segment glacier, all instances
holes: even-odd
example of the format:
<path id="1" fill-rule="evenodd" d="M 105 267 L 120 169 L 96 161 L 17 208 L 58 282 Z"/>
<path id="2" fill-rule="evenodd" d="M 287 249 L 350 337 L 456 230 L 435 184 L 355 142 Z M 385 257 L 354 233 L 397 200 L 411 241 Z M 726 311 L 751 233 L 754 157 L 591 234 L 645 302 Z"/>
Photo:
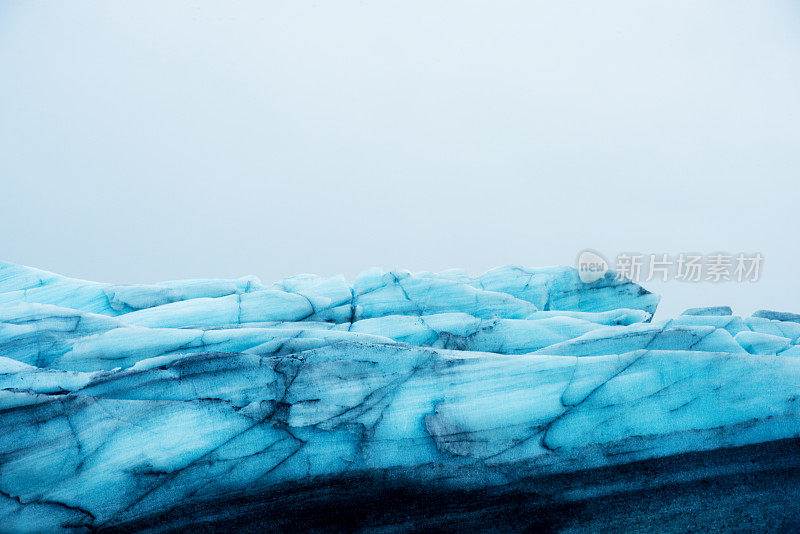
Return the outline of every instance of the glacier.
<path id="1" fill-rule="evenodd" d="M 653 321 L 659 297 L 636 284 L 610 275 L 584 284 L 573 267 L 527 268 L 506 265 L 474 278 L 463 271 L 422 272 L 367 270 L 348 285 L 343 277 L 295 276 L 266 286 L 256 278 L 172 281 L 151 285 L 106 284 L 78 280 L 10 263 L 0 263 L 0 527 L 12 532 L 174 531 L 198 526 L 283 529 L 298 525 L 314 530 L 400 529 L 484 526 L 489 519 L 501 530 L 691 529 L 684 514 L 660 515 L 646 506 L 656 494 L 665 510 L 691 495 L 699 522 L 721 504 L 717 494 L 704 501 L 693 489 L 663 497 L 677 486 L 694 489 L 699 480 L 729 497 L 728 476 L 760 487 L 751 500 L 730 505 L 761 525 L 785 525 L 789 508 L 763 504 L 756 496 L 794 499 L 796 483 L 771 486 L 759 474 L 778 472 L 795 476 L 800 416 L 800 314 L 762 310 L 743 318 L 724 306 L 691 309 L 671 319 Z M 526 495 L 525 514 L 509 507 L 510 495 Z M 612 500 L 627 495 L 627 508 Z M 514 512 L 499 518 L 498 508 Z"/>

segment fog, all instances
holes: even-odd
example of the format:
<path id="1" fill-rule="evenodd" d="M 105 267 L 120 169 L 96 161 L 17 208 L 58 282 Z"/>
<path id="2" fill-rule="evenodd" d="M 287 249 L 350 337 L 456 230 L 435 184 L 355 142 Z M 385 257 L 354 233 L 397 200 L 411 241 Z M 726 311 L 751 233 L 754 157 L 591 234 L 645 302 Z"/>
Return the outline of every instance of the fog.
<path id="1" fill-rule="evenodd" d="M 370 266 L 436 271 L 459 266 L 475 274 L 500 264 L 573 265 L 579 251 L 590 247 L 612 259 L 619 253 L 762 253 L 765 261 L 757 283 L 645 283 L 662 295 L 662 313 L 676 313 L 689 306 L 728 304 L 741 314 L 760 308 L 800 311 L 800 289 L 793 270 L 800 259 L 795 237 L 800 170 L 800 4 L 792 1 L 619 2 L 385 2 L 7 1 L 0 3 L 0 258 L 84 279 L 114 282 L 149 282 L 178 278 L 258 276 L 266 282 L 301 272 L 354 275 Z"/>

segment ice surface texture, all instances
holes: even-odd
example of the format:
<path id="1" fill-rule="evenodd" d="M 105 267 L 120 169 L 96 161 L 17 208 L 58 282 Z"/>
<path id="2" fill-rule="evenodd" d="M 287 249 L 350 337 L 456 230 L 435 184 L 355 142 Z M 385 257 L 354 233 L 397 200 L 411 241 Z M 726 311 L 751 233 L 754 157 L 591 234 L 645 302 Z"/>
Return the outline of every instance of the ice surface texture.
<path id="1" fill-rule="evenodd" d="M 573 268 L 501 267 L 474 279 L 461 271 L 430 273 L 365 271 L 349 286 L 343 279 L 301 275 L 267 286 L 252 277 L 235 280 L 193 280 L 150 285 L 114 285 L 80 281 L 8 263 L 0 263 L 0 526 L 7 531 L 69 531 L 124 524 L 184 504 L 354 473 L 372 473 L 461 489 L 502 486 L 545 473 L 569 472 L 693 452 L 800 437 L 800 315 L 763 311 L 742 319 L 724 307 L 693 309 L 671 320 L 650 322 L 659 298 L 634 283 L 609 278 L 582 284 Z"/>

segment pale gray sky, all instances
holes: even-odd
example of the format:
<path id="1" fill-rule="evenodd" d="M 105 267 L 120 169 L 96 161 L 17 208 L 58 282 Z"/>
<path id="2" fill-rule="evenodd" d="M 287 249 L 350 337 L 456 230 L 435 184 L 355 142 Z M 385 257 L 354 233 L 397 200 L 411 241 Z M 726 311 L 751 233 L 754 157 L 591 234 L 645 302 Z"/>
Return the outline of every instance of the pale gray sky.
<path id="1" fill-rule="evenodd" d="M 0 13 L 0 258 L 81 278 L 119 282 L 256 274 L 266 282 L 300 272 L 353 275 L 372 265 L 434 271 L 460 266 L 474 273 L 508 262 L 529 265 L 573 264 L 579 250 L 590 247 L 612 256 L 620 252 L 763 252 L 763 277 L 757 284 L 650 284 L 661 295 L 665 313 L 706 304 L 730 304 L 743 314 L 762 307 L 800 311 L 797 238 L 800 167 L 800 4 L 795 1 L 606 1 L 356 2 L 3 0 Z"/>

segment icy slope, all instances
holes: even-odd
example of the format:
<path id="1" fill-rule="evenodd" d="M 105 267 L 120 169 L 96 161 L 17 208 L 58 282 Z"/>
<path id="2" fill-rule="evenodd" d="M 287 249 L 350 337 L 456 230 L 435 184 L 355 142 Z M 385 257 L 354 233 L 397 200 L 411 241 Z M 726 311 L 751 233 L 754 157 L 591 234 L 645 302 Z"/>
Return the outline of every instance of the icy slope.
<path id="1" fill-rule="evenodd" d="M 697 309 L 667 321 L 649 322 L 659 298 L 636 285 L 607 278 L 585 285 L 571 268 L 525 269 L 505 266 L 473 279 L 462 272 L 422 273 L 366 271 L 350 287 L 342 278 L 294 277 L 266 287 L 255 279 L 172 282 L 150 286 L 108 285 L 75 280 L 11 264 L 0 264 L 0 481 L 0 523 L 5 530 L 49 531 L 120 525 L 187 504 L 360 473 L 454 488 L 502 487 L 544 473 L 559 473 L 800 436 L 800 338 L 799 316 L 764 311 L 744 319 L 723 308 Z"/>

